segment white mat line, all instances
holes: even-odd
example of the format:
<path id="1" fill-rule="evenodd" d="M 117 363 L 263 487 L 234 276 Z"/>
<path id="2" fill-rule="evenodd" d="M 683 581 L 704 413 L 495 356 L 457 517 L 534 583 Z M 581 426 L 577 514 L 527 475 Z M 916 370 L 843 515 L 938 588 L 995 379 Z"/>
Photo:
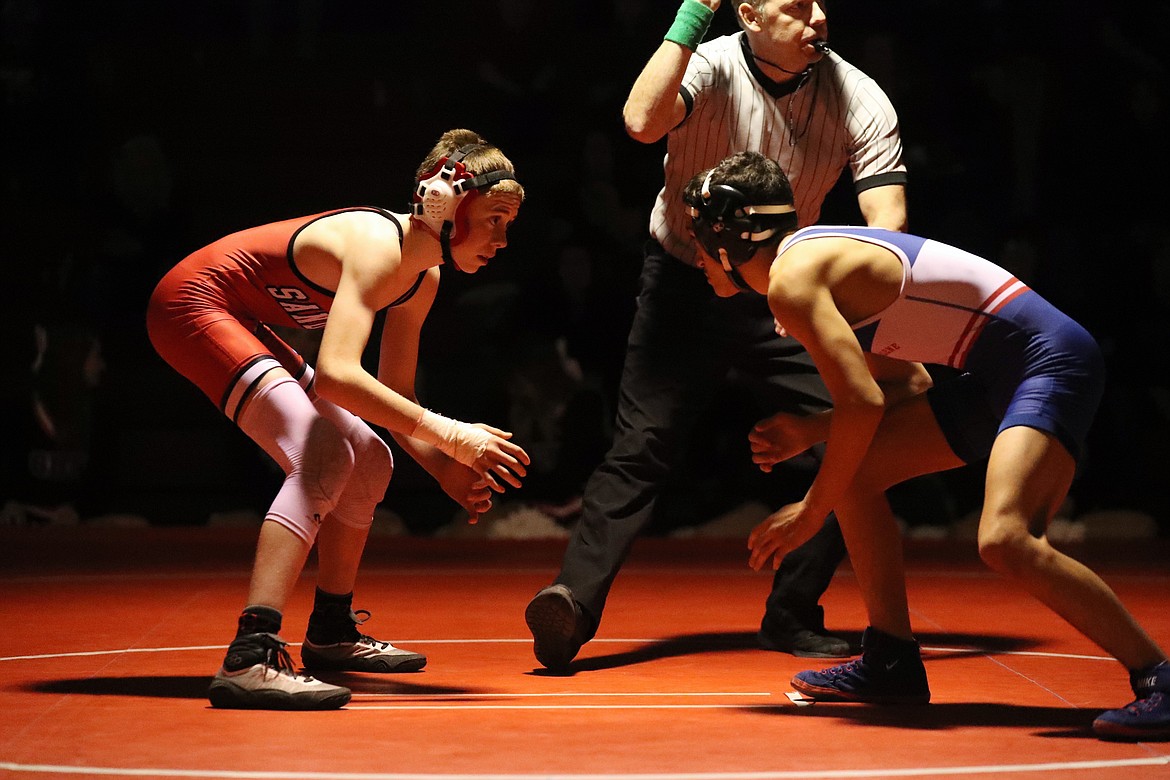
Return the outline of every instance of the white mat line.
<path id="1" fill-rule="evenodd" d="M 87 651 L 0 657 L 0 661 L 37 660 L 76 657 L 115 655 L 126 653 L 152 653 L 198 651 L 215 650 L 226 650 L 227 645 L 206 645 L 203 646 L 169 647 L 147 648 L 129 648 L 109 650 Z"/>
<path id="2" fill-rule="evenodd" d="M 23 655 L 0 657 L 0 662 L 111 655 L 135 653 L 153 653 L 226 650 L 227 645 L 203 645 L 197 646 L 140 648 L 132 648 Z M 992 650 L 979 648 L 949 647 L 922 647 L 926 651 L 951 653 L 965 653 L 992 656 L 1029 656 L 1080 660 L 1113 661 L 1111 657 L 1101 656 L 1051 652 Z M 428 639 L 402 639 L 395 638 L 394 642 L 401 645 L 472 644 L 503 644 L 532 643 L 532 638 Z M 589 644 L 654 644 L 668 639 L 632 638 L 594 638 Z M 301 643 L 289 643 L 289 647 L 297 647 Z"/>
<path id="3" fill-rule="evenodd" d="M 221 650 L 226 650 L 228 645 L 217 645 L 143 648 L 134 648 L 23 655 L 18 656 L 0 657 L 0 661 L 33 660 L 110 655 L 129 653 L 152 653 Z M 403 639 L 395 638 L 393 641 L 401 645 L 412 644 L 498 644 L 533 643 L 531 638 L 512 639 L 508 638 L 454 639 Z M 593 639 L 590 643 L 651 643 L 661 640 L 647 639 Z M 303 643 L 289 642 L 287 647 L 298 647 Z"/>
<path id="4" fill-rule="evenodd" d="M 958 654 L 965 653 L 989 656 L 1029 656 L 1078 660 L 1115 661 L 1112 657 L 1106 656 L 1034 651 L 989 650 L 971 647 L 944 647 L 922 646 L 922 650 L 934 652 L 953 653 Z"/>
<path id="5" fill-rule="evenodd" d="M 1008 773 L 1063 773 L 1095 769 L 1170 765 L 1170 757 L 1023 764 L 982 765 L 843 770 L 806 770 L 739 772 L 643 773 L 520 774 L 512 773 L 335 773 L 280 771 L 200 770 L 172 768 L 153 768 L 149 769 L 0 762 L 0 770 L 44 774 L 81 774 L 94 776 L 215 778 L 225 780 L 538 780 L 678 780 L 830 780 L 844 778 L 881 778 L 924 777 Z"/>

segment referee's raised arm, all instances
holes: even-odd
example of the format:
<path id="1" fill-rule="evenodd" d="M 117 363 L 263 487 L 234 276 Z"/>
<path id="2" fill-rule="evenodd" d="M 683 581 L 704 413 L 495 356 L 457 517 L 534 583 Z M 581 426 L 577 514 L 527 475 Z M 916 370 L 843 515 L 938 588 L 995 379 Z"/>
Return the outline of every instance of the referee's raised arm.
<path id="1" fill-rule="evenodd" d="M 666 34 L 662 43 L 652 56 L 635 81 L 623 109 L 623 115 L 626 131 L 635 140 L 647 144 L 657 142 L 685 118 L 686 104 L 679 91 L 690 57 L 704 36 L 721 0 L 684 0 L 671 27 Z"/>

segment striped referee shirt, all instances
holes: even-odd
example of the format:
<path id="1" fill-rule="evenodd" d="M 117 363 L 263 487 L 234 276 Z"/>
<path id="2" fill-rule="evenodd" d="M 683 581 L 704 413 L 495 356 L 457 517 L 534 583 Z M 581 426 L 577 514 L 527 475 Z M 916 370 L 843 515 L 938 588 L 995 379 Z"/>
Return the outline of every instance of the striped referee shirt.
<path id="1" fill-rule="evenodd" d="M 650 233 L 670 254 L 693 265 L 695 250 L 689 234 L 689 221 L 681 196 L 689 179 L 735 152 L 757 151 L 778 161 L 791 181 L 801 227 L 816 222 L 824 200 L 848 164 L 857 191 L 907 180 L 896 113 L 886 94 L 873 79 L 831 51 L 804 76 L 779 85 L 763 74 L 750 54 L 745 35 L 741 32 L 702 43 L 692 56 L 679 91 L 688 107 L 685 119 L 668 134 L 664 187 L 659 193 L 650 220 Z"/>

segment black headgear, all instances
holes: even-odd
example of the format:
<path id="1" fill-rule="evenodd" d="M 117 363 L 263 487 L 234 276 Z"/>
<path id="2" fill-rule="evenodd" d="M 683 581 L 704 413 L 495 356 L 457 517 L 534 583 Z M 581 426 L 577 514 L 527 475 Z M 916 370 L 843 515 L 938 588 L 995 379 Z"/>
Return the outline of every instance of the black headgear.
<path id="1" fill-rule="evenodd" d="M 752 205 L 748 197 L 733 186 L 711 183 L 712 173 L 707 174 L 698 197 L 686 197 L 694 235 L 711 258 L 723 262 L 725 271 L 731 275 L 734 268 L 747 262 L 758 248 L 774 240 L 776 236 L 795 229 L 798 221 L 795 206 L 790 203 L 779 203 Z M 725 250 L 727 260 L 722 259 L 719 249 Z"/>

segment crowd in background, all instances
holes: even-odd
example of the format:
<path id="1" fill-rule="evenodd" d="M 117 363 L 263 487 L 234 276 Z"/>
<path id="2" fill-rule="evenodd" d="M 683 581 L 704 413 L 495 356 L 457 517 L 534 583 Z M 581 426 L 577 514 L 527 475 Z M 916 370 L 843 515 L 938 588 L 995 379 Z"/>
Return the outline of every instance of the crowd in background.
<path id="1" fill-rule="evenodd" d="M 620 110 L 633 80 L 672 20 L 678 0 L 493 0 L 441 3 L 197 0 L 192 2 L 3 0 L 0 35 L 3 100 L 3 343 L 9 348 L 3 380 L 0 502 L 35 508 L 30 523 L 128 512 L 160 525 L 200 524 L 216 511 L 262 508 L 281 476 L 254 446 L 152 352 L 143 324 L 146 299 L 161 274 L 189 252 L 235 229 L 342 206 L 371 204 L 406 212 L 416 160 L 450 127 L 474 128 L 511 156 L 529 195 L 505 250 L 473 280 L 448 272 L 423 335 L 419 394 L 425 405 L 460 419 L 483 420 L 513 431 L 535 461 L 518 499 L 547 507 L 568 522 L 585 479 L 606 448 L 651 206 L 660 183 L 664 143 L 642 146 L 624 135 Z M 1170 164 L 1160 139 L 1170 117 L 1170 6 L 1152 3 L 1115 11 L 1097 4 L 919 0 L 829 0 L 830 44 L 883 85 L 898 111 L 909 172 L 910 229 L 981 253 L 1006 267 L 1093 332 L 1108 358 L 1109 385 L 1072 496 L 1074 513 L 1117 507 L 1148 513 L 1169 535 L 1170 391 L 1161 359 L 1170 313 L 1170 233 L 1163 228 Z M 785 486 L 751 468 L 745 431 L 766 413 L 734 379 L 704 424 L 717 445 L 702 448 L 662 503 L 657 531 L 698 523 L 746 498 L 776 500 Z M 455 506 L 403 455 L 384 503 L 420 535 L 451 521 Z M 904 505 L 914 521 L 941 522 L 979 501 L 980 475 L 957 473 Z M 847 179 L 824 208 L 822 222 L 861 223 Z M 732 14 L 722 9 L 709 36 L 733 30 Z M 313 342 L 287 333 L 312 358 Z"/>

